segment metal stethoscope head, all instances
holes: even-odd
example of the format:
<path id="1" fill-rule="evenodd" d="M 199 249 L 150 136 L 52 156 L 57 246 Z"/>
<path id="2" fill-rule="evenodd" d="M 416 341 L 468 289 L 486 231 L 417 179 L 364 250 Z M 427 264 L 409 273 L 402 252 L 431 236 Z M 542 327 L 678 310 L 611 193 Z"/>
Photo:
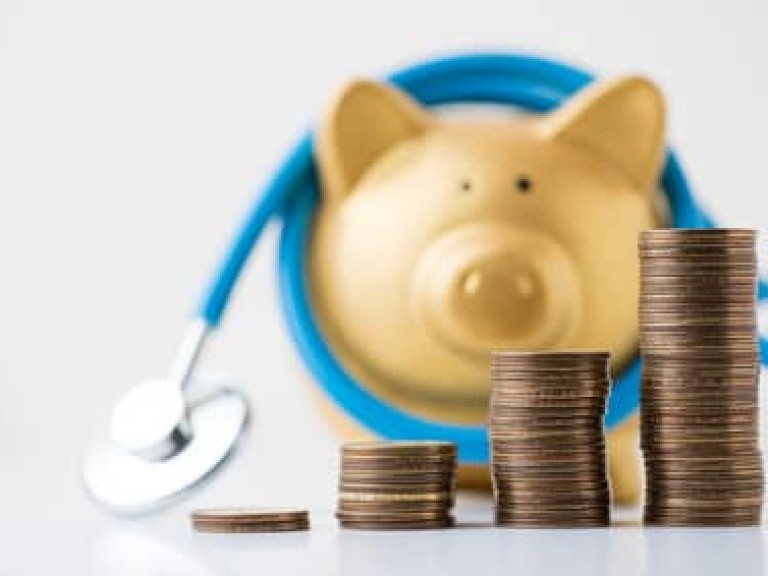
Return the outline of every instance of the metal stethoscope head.
<path id="1" fill-rule="evenodd" d="M 156 509 L 205 479 L 224 462 L 234 449 L 247 426 L 250 411 L 245 395 L 233 388 L 196 379 L 194 371 L 209 330 L 205 322 L 197 319 L 190 327 L 183 341 L 177 358 L 167 379 L 148 380 L 137 385 L 126 393 L 114 407 L 106 434 L 95 441 L 86 454 L 83 467 L 83 479 L 88 492 L 98 503 L 115 512 L 129 514 L 146 512 Z"/>

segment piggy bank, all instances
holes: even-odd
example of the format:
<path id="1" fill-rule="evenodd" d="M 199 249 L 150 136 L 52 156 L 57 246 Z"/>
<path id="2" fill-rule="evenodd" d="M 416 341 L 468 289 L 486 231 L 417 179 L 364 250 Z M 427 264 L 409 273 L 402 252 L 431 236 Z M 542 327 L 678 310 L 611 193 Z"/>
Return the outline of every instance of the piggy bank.
<path id="1" fill-rule="evenodd" d="M 639 273 L 636 246 L 639 231 L 665 225 L 668 212 L 657 186 L 664 156 L 665 114 L 663 96 L 651 82 L 635 76 L 595 83 L 547 116 L 484 119 L 439 119 L 391 85 L 359 80 L 344 87 L 317 132 L 316 151 L 323 196 L 313 224 L 307 275 L 316 317 L 331 347 L 346 369 L 376 396 L 409 413 L 449 423 L 484 423 L 488 404 L 490 350 L 499 347 L 524 350 L 606 349 L 611 352 L 614 373 L 620 373 L 637 354 Z M 630 418 L 607 433 L 611 485 L 616 502 L 630 502 L 638 496 L 637 418 Z M 460 483 L 482 483 L 481 469 L 462 469 Z M 344 434 L 354 438 L 365 432 L 348 425 Z"/>

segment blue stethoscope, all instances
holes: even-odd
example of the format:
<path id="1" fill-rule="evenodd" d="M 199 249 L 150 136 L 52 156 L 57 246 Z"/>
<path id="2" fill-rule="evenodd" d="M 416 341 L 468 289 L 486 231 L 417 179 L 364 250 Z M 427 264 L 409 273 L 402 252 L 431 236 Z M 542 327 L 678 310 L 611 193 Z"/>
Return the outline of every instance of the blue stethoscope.
<path id="1" fill-rule="evenodd" d="M 96 501 L 117 512 L 141 512 L 157 508 L 208 476 L 229 456 L 248 422 L 248 403 L 237 389 L 203 383 L 195 375 L 195 366 L 209 334 L 218 326 L 247 261 L 267 223 L 278 217 L 283 225 L 279 245 L 278 271 L 282 308 L 291 335 L 307 367 L 324 391 L 346 412 L 366 428 L 383 438 L 449 440 L 457 443 L 462 463 L 486 463 L 489 455 L 485 427 L 456 425 L 421 419 L 385 403 L 352 378 L 334 356 L 317 325 L 309 301 L 304 268 L 305 255 L 312 219 L 319 197 L 312 147 L 312 135 L 308 134 L 297 145 L 257 199 L 218 268 L 181 345 L 178 357 L 166 379 L 144 382 L 129 392 L 115 407 L 106 437 L 99 439 L 85 457 L 83 472 L 86 487 Z M 511 54 L 473 54 L 435 60 L 404 69 L 388 79 L 427 106 L 464 102 L 503 104 L 535 112 L 548 112 L 594 79 L 590 74 L 568 65 L 543 58 Z M 683 228 L 712 227 L 712 223 L 697 205 L 674 153 L 670 150 L 661 183 L 671 205 L 672 226 Z M 641 365 L 639 358 L 613 383 L 605 421 L 608 429 L 618 424 L 638 408 Z M 768 283 L 759 282 L 759 299 L 768 297 Z M 761 339 L 761 356 L 768 359 L 768 344 Z"/>

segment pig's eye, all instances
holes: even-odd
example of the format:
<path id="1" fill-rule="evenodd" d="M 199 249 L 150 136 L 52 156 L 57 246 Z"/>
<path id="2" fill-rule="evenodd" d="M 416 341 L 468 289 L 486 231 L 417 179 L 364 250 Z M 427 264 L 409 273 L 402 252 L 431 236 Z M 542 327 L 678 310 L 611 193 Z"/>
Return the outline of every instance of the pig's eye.
<path id="1" fill-rule="evenodd" d="M 459 188 L 460 192 L 465 193 L 469 193 L 472 189 L 472 183 L 471 181 L 467 179 L 462 179 L 464 180 L 461 180 Z"/>
<path id="2" fill-rule="evenodd" d="M 515 187 L 518 192 L 525 194 L 531 191 L 533 187 L 533 183 L 529 177 L 524 175 L 518 177 L 515 182 Z"/>

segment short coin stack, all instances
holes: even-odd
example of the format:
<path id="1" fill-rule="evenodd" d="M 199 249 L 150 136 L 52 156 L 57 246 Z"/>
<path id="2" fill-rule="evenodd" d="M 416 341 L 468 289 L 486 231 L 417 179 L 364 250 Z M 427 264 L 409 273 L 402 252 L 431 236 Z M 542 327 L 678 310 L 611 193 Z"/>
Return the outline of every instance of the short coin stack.
<path id="1" fill-rule="evenodd" d="M 337 515 L 342 527 L 364 529 L 402 529 L 443 528 L 453 525 L 452 509 L 455 499 L 455 475 L 457 463 L 457 450 L 455 444 L 443 442 L 370 442 L 350 443 L 343 445 Z"/>
<path id="2" fill-rule="evenodd" d="M 228 533 L 264 533 L 308 530 L 310 523 L 308 511 L 292 509 L 256 508 L 225 508 L 215 509 L 195 510 L 191 515 L 193 528 L 199 532 Z"/>
<path id="3" fill-rule="evenodd" d="M 610 497 L 606 474 L 603 423 L 605 404 L 610 384 L 608 352 L 527 352 L 497 351 L 492 354 L 491 369 L 492 387 L 489 418 L 492 475 L 496 502 L 496 525 L 515 527 L 592 527 L 608 525 Z"/>
<path id="4" fill-rule="evenodd" d="M 646 495 L 644 515 L 647 524 L 678 526 L 731 525 L 754 525 L 760 522 L 764 478 L 758 443 L 757 385 L 759 369 L 756 318 L 756 232 L 749 230 L 708 229 L 704 230 L 662 229 L 642 232 L 639 242 L 641 269 L 640 326 L 643 363 L 642 406 L 642 445 L 646 466 Z"/>

